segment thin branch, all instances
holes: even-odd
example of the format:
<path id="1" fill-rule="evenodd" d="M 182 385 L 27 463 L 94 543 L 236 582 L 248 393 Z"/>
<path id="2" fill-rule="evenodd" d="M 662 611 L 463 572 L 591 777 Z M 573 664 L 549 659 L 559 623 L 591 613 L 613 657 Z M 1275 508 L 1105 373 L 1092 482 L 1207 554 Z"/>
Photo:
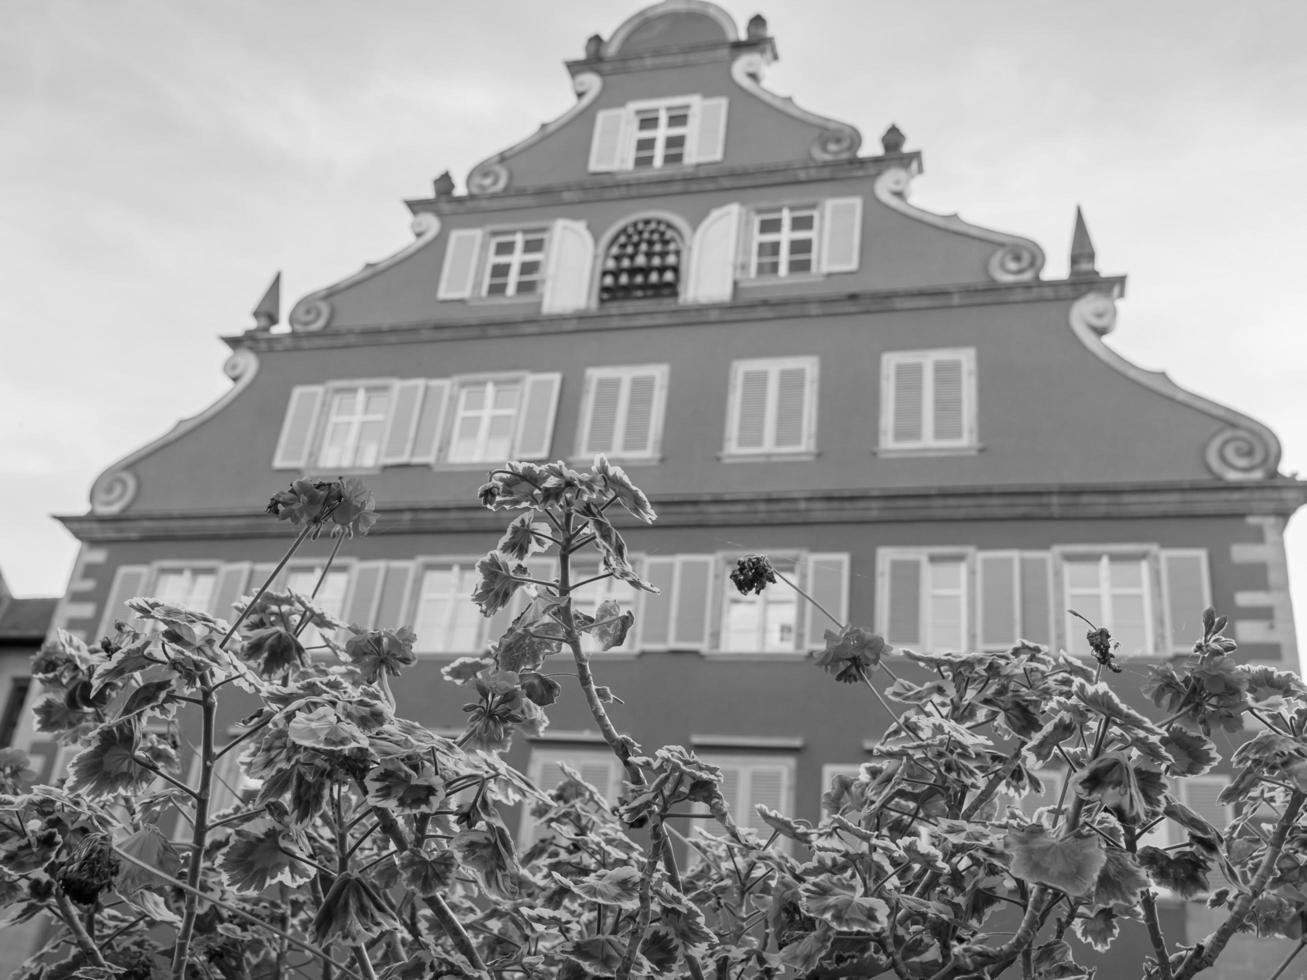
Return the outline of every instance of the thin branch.
<path id="1" fill-rule="evenodd" d="M 56 886 L 55 893 L 61 916 L 68 926 L 81 950 L 93 964 L 106 970 L 110 969 L 109 965 L 79 919 L 77 912 L 61 886 Z"/>
<path id="2" fill-rule="evenodd" d="M 839 629 L 843 630 L 846 626 L 811 595 L 799 587 L 781 572 L 773 568 L 773 573 L 798 594 L 814 606 L 821 612 Z"/>
<path id="3" fill-rule="evenodd" d="M 1297 945 L 1287 956 L 1281 963 L 1274 973 L 1267 980 L 1278 980 L 1301 950 L 1307 945 L 1307 936 L 1304 936 Z"/>
<path id="4" fill-rule="evenodd" d="M 637 952 L 647 930 L 651 919 L 652 880 L 661 857 L 665 835 L 662 828 L 661 821 L 655 818 L 651 831 L 651 847 L 642 872 L 639 890 L 639 905 L 636 920 L 631 930 L 627 946 L 616 972 L 616 980 L 629 980 Z"/>

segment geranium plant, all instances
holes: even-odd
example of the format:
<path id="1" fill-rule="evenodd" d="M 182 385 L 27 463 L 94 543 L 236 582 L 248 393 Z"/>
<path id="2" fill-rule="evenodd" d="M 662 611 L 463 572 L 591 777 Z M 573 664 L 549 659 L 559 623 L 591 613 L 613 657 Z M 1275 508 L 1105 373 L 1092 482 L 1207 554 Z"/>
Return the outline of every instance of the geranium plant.
<path id="1" fill-rule="evenodd" d="M 61 786 L 34 786 L 22 753 L 0 753 L 0 899 L 7 925 L 47 914 L 56 926 L 19 976 L 34 980 L 343 978 L 534 977 L 869 977 L 892 973 L 905 980 L 959 980 L 1019 969 L 1026 980 L 1082 976 L 1069 936 L 1103 951 L 1140 919 L 1153 948 L 1139 976 L 1186 980 L 1213 964 L 1237 931 L 1302 939 L 1307 829 L 1300 818 L 1307 789 L 1307 690 L 1294 674 L 1235 663 L 1224 620 L 1208 609 L 1191 658 L 1155 670 L 1149 691 L 1164 721 L 1128 706 L 1113 689 L 1114 642 L 1091 623 L 1085 660 L 1024 643 L 1004 652 L 929 654 L 891 648 L 868 628 L 833 621 L 813 667 L 870 692 L 885 724 L 858 775 L 834 780 L 818 824 L 762 808 L 766 838 L 738 825 L 722 793 L 722 772 L 679 745 L 646 749 L 612 724 L 593 661 L 629 638 L 635 611 L 609 599 L 589 615 L 574 607 L 576 592 L 608 576 L 653 594 L 630 560 L 614 515 L 654 522 L 649 499 L 602 456 L 584 473 L 558 464 L 508 463 L 479 490 L 481 504 L 510 518 L 470 597 L 487 617 L 511 606 L 522 610 L 482 655 L 450 663 L 445 676 L 468 690 L 463 735 L 449 740 L 397 715 L 390 683 L 414 662 L 414 634 L 394 624 L 339 624 L 306 596 L 270 589 L 280 570 L 307 538 L 333 534 L 332 554 L 374 522 L 371 494 L 357 481 L 300 482 L 273 497 L 268 511 L 296 528 L 296 538 L 271 577 L 226 620 L 141 597 L 129 603 L 136 618 L 92 648 L 61 632 L 36 657 L 38 730 L 80 747 Z M 620 798 L 609 801 L 574 772 L 546 794 L 499 759 L 515 735 L 541 732 L 557 699 L 580 696 L 625 774 Z M 1226 799 L 1236 818 L 1215 827 L 1178 801 L 1174 787 L 1218 763 L 1212 730 L 1242 734 Z M 1213 935 L 1181 946 L 1161 933 L 1157 890 L 1200 895 L 1224 917 Z M 255 797 L 214 813 L 216 764 L 236 752 Z M 763 555 L 744 559 L 731 578 L 742 592 L 794 587 Z M 1070 773 L 1058 799 L 1029 818 L 1017 807 L 1051 763 Z M 233 737 L 218 732 L 219 701 L 235 694 L 255 705 Z M 536 841 L 520 853 L 507 826 L 508 807 L 530 808 Z M 1142 843 L 1163 819 L 1183 829 L 1183 842 L 1162 848 Z M 538 553 L 556 558 L 557 577 L 537 578 L 525 561 Z M 578 581 L 576 555 L 597 551 L 599 573 Z M 197 761 L 184 776 L 179 750 L 186 737 Z M 718 830 L 689 834 L 690 820 L 707 816 Z M 182 820 L 183 840 L 163 831 Z M 575 691 L 555 678 L 575 672 Z"/>

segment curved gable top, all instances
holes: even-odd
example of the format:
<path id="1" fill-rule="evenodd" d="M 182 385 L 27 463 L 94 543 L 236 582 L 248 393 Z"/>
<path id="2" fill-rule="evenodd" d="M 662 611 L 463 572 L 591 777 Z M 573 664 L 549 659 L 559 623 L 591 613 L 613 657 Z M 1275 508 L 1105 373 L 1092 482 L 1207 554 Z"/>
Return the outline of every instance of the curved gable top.
<path id="1" fill-rule="evenodd" d="M 626 56 L 717 43 L 730 43 L 739 39 L 734 19 L 718 5 L 700 0 L 664 0 L 635 14 L 618 27 L 603 49 L 604 57 Z"/>

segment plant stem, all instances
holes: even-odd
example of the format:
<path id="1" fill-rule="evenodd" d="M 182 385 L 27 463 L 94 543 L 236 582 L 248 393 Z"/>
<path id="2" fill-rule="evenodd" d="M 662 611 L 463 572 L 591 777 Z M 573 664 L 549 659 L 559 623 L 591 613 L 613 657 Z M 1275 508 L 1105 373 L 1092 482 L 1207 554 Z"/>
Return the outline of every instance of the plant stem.
<path id="1" fill-rule="evenodd" d="M 1254 901 L 1266 893 L 1266 888 L 1274 874 L 1278 860 L 1290 830 L 1307 800 L 1303 792 L 1294 790 L 1283 814 L 1277 824 L 1258 871 L 1246 890 L 1242 890 L 1230 915 L 1215 932 L 1191 951 L 1175 974 L 1175 980 L 1190 980 L 1197 972 L 1213 965 L 1225 946 L 1250 915 Z"/>
<path id="2" fill-rule="evenodd" d="M 276 578 L 307 537 L 312 529 L 313 524 L 306 524 L 294 541 L 252 598 L 230 626 L 228 631 L 218 645 L 219 649 L 224 649 L 250 611 L 269 589 Z"/>
<path id="3" fill-rule="evenodd" d="M 61 916 L 65 921 L 73 935 L 79 947 L 91 962 L 97 966 L 106 969 L 111 969 L 108 964 L 84 927 L 70 901 L 61 886 L 56 886 L 55 893 Z"/>
<path id="4" fill-rule="evenodd" d="M 1301 950 L 1307 945 L 1307 936 L 1304 936 L 1295 947 L 1281 963 L 1268 980 L 1277 980 L 1281 976 Z"/>
<path id="5" fill-rule="evenodd" d="M 773 568 L 774 574 L 781 580 L 820 611 L 839 629 L 845 629 L 845 624 L 840 622 L 835 616 L 818 601 L 779 571 Z"/>
<path id="6" fill-rule="evenodd" d="M 635 957 L 649 925 L 651 917 L 652 879 L 661 858 L 665 836 L 661 820 L 655 817 L 651 830 L 651 847 L 642 872 L 639 891 L 639 910 L 631 930 L 627 947 L 616 973 L 616 980 L 629 980 Z"/>
<path id="7" fill-rule="evenodd" d="M 917 739 L 922 737 L 910 728 L 902 717 L 898 716 L 894 710 L 875 687 L 862 669 L 860 667 L 858 673 L 863 682 L 872 692 L 881 705 L 894 720 L 894 724 L 890 730 L 895 727 L 901 728 L 909 738 Z"/>
<path id="8" fill-rule="evenodd" d="M 361 944 L 355 946 L 352 951 L 355 961 L 359 967 L 360 971 L 367 980 L 377 980 L 377 976 L 371 964 L 365 948 Z"/>
<path id="9" fill-rule="evenodd" d="M 213 687 L 202 681 L 201 710 L 202 719 L 200 780 L 196 796 L 195 811 L 187 877 L 187 883 L 197 890 L 193 893 L 188 892 L 171 967 L 174 980 L 185 980 L 186 968 L 198 909 L 199 883 L 208 831 L 208 814 L 215 756 L 214 747 L 216 704 Z"/>
<path id="10" fill-rule="evenodd" d="M 1145 888 L 1140 893 L 1141 904 L 1148 933 L 1158 965 L 1158 975 L 1161 980 L 1172 980 L 1172 973 L 1154 895 L 1151 889 Z M 1127 824 L 1123 826 L 1127 851 L 1131 854 L 1137 854 L 1138 833 L 1135 827 Z"/>
<path id="11" fill-rule="evenodd" d="M 344 535 L 336 537 L 330 554 L 308 598 L 308 602 L 312 602 L 319 592 L 344 540 Z M 294 631 L 293 635 L 298 638 L 311 620 L 313 613 L 306 607 L 302 616 Z"/>
<path id="12" fill-rule="evenodd" d="M 344 965 L 335 962 L 325 951 L 307 943 L 259 918 L 214 896 L 204 894 L 186 883 L 174 878 L 115 846 L 114 851 L 117 856 L 140 869 L 148 872 L 172 887 L 182 890 L 188 895 L 205 901 L 231 914 L 242 918 L 266 930 L 287 942 L 323 961 L 325 965 L 333 966 L 357 980 L 364 980 L 358 974 Z"/>

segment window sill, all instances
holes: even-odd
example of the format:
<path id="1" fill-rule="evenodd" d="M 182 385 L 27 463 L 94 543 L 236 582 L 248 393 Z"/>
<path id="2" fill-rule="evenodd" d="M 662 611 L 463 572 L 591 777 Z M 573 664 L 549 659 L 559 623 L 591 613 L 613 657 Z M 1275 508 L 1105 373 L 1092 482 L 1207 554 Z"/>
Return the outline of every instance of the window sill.
<path id="1" fill-rule="evenodd" d="M 977 455 L 987 448 L 982 444 L 972 444 L 970 445 L 943 446 L 883 447 L 872 448 L 872 454 L 882 458 L 946 457 L 953 456 L 964 456 Z"/>
<path id="2" fill-rule="evenodd" d="M 717 458 L 720 462 L 729 463 L 756 462 L 791 461 L 813 461 L 819 456 L 815 450 L 801 450 L 799 451 L 777 451 L 750 453 L 740 452 L 722 452 L 717 454 Z"/>
<path id="3" fill-rule="evenodd" d="M 528 294 L 519 296 L 485 296 L 469 297 L 467 301 L 469 306 L 520 306 L 539 305 L 541 301 L 541 294 Z"/>
<path id="4" fill-rule="evenodd" d="M 584 455 L 575 454 L 570 457 L 568 462 L 575 467 L 588 467 L 593 464 L 595 456 L 601 454 L 605 456 L 609 462 L 630 466 L 652 466 L 661 464 L 665 458 L 662 454 L 650 455 L 622 455 L 609 452 Z"/>
<path id="5" fill-rule="evenodd" d="M 789 275 L 752 276 L 744 275 L 737 278 L 736 286 L 746 289 L 763 289 L 770 287 L 801 284 L 818 283 L 825 281 L 827 275 L 823 273 L 805 273 L 801 274 Z"/>
<path id="6" fill-rule="evenodd" d="M 789 650 L 781 651 L 744 651 L 704 650 L 700 652 L 704 659 L 737 660 L 749 660 L 763 662 L 804 662 L 809 660 L 811 655 L 806 651 Z"/>

